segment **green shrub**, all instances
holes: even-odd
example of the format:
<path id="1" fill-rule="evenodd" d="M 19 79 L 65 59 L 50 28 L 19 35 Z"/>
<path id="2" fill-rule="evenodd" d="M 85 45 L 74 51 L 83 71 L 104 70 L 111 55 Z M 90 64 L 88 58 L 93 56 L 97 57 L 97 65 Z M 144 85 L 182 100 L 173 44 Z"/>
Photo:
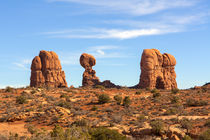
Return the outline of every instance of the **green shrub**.
<path id="1" fill-rule="evenodd" d="M 7 86 L 5 90 L 5 92 L 12 93 L 14 89 L 12 87 L 8 86 Z"/>
<path id="2" fill-rule="evenodd" d="M 209 119 L 205 122 L 205 126 L 210 128 L 210 119 Z"/>
<path id="3" fill-rule="evenodd" d="M 66 98 L 66 99 L 70 97 L 66 94 L 62 94 L 61 93 L 60 98 Z"/>
<path id="4" fill-rule="evenodd" d="M 22 96 L 17 96 L 16 99 L 16 103 L 20 104 L 24 104 L 28 102 L 27 101 L 26 97 L 21 95 Z"/>
<path id="5" fill-rule="evenodd" d="M 71 124 L 73 125 L 78 126 L 88 126 L 88 122 L 84 119 L 79 120 L 75 121 Z"/>
<path id="6" fill-rule="evenodd" d="M 90 133 L 92 138 L 90 139 L 93 140 L 126 140 L 126 136 L 124 136 L 115 130 L 111 130 L 106 128 L 100 127 L 98 128 L 96 128 L 92 130 L 91 131 Z"/>
<path id="7" fill-rule="evenodd" d="M 175 108 L 171 108 L 167 109 L 167 111 L 163 114 L 166 115 L 174 115 L 178 113 L 178 110 Z"/>
<path id="8" fill-rule="evenodd" d="M 142 91 L 138 91 L 134 94 L 138 95 L 142 94 Z"/>
<path id="9" fill-rule="evenodd" d="M 190 137 L 191 136 L 185 135 L 183 139 L 184 140 L 192 140 L 192 138 Z"/>
<path id="10" fill-rule="evenodd" d="M 151 90 L 151 93 L 155 94 L 153 93 L 158 93 L 159 91 L 159 90 L 155 88 Z"/>
<path id="11" fill-rule="evenodd" d="M 199 140 L 210 140 L 210 129 L 209 129 L 204 132 L 199 136 Z"/>
<path id="12" fill-rule="evenodd" d="M 160 120 L 154 120 L 156 121 L 152 121 L 150 124 L 152 128 L 152 132 L 157 135 L 161 135 L 162 132 L 164 132 L 164 123 Z"/>
<path id="13" fill-rule="evenodd" d="M 191 98 L 187 100 L 187 103 L 186 101 L 187 106 L 192 107 L 203 106 L 208 105 L 208 102 L 206 101 L 200 100 L 196 100 Z"/>
<path id="14" fill-rule="evenodd" d="M 182 119 L 180 123 L 182 127 L 182 128 L 187 129 L 187 134 L 189 131 L 192 127 L 192 122 L 190 120 L 186 119 Z"/>
<path id="15" fill-rule="evenodd" d="M 61 140 L 64 140 L 65 136 L 64 130 L 61 126 L 57 125 L 55 125 L 55 126 L 51 133 L 51 137 L 53 138 L 57 138 Z"/>
<path id="16" fill-rule="evenodd" d="M 39 129 L 34 128 L 36 127 L 30 124 L 29 124 L 25 126 L 30 134 L 37 134 L 38 130 Z"/>
<path id="17" fill-rule="evenodd" d="M 179 93 L 179 89 L 175 88 L 176 89 L 172 89 L 171 92 L 172 94 L 176 94 Z"/>
<path id="18" fill-rule="evenodd" d="M 172 104 L 175 103 L 179 103 L 179 99 L 180 101 L 179 97 L 175 96 L 172 96 L 171 99 L 170 99 Z"/>
<path id="19" fill-rule="evenodd" d="M 98 100 L 99 104 L 102 104 L 107 103 L 112 99 L 108 96 L 110 95 L 104 94 L 102 94 L 98 96 Z"/>
<path id="20" fill-rule="evenodd" d="M 65 135 L 65 140 L 90 140 L 91 138 L 90 134 L 89 133 L 89 129 L 86 127 L 79 127 L 73 126 L 71 127 L 67 129 L 66 128 Z"/>
<path id="21" fill-rule="evenodd" d="M 95 111 L 99 109 L 98 108 L 97 106 L 93 106 L 91 109 L 91 111 Z"/>
<path id="22" fill-rule="evenodd" d="M 118 95 L 115 95 L 114 98 L 118 105 L 120 105 L 122 101 L 122 96 Z"/>
<path id="23" fill-rule="evenodd" d="M 131 100 L 129 96 L 126 96 L 123 100 L 123 106 L 128 107 L 130 106 L 131 102 Z"/>
<path id="24" fill-rule="evenodd" d="M 156 93 L 153 93 L 153 98 L 156 98 L 161 96 L 162 95 L 158 92 L 154 92 Z"/>
<path id="25" fill-rule="evenodd" d="M 103 89 L 104 89 L 106 88 L 102 85 L 97 85 L 95 86 L 94 87 L 94 88 Z"/>
<path id="26" fill-rule="evenodd" d="M 64 108 L 71 109 L 72 107 L 72 106 L 71 102 L 66 101 L 62 100 L 61 100 L 57 102 L 56 105 Z"/>

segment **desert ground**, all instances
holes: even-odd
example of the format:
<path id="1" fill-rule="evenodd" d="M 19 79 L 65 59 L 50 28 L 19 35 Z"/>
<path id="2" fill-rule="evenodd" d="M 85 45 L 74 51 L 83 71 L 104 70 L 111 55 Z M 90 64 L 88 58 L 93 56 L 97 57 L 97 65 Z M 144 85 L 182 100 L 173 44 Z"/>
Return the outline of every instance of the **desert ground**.
<path id="1" fill-rule="evenodd" d="M 210 89 L 208 84 L 204 86 L 185 90 L 180 90 L 176 89 L 172 90 L 144 89 L 134 89 L 123 87 L 118 89 L 114 88 L 107 89 L 102 86 L 97 86 L 93 88 L 30 88 L 32 87 L 14 89 L 10 87 L 0 90 L 0 139 L 24 139 L 28 138 L 35 139 L 51 139 L 52 135 L 56 127 L 62 128 L 63 130 L 75 128 L 91 128 L 91 129 L 103 127 L 108 129 L 115 130 L 126 139 L 191 139 L 205 139 L 209 140 L 210 114 Z M 76 139 L 87 139 L 84 137 L 79 137 L 83 134 L 75 136 Z M 61 137 L 57 139 L 62 139 Z"/>

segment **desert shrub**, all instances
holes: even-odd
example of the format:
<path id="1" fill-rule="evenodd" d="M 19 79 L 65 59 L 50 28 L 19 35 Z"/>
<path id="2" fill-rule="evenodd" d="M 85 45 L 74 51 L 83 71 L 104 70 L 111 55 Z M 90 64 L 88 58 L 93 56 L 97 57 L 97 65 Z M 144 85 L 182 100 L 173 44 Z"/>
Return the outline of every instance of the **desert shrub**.
<path id="1" fill-rule="evenodd" d="M 191 98 L 187 100 L 186 105 L 190 107 L 204 106 L 209 104 L 208 103 L 207 101 L 200 100 L 196 100 Z"/>
<path id="2" fill-rule="evenodd" d="M 96 128 L 90 131 L 91 137 L 92 137 L 91 140 L 126 140 L 126 136 L 124 136 L 115 130 L 111 130 L 106 128 L 100 127 L 98 128 Z"/>
<path id="3" fill-rule="evenodd" d="M 116 95 L 115 94 L 114 99 L 117 103 L 119 106 L 121 104 L 122 100 L 122 96 L 118 95 Z"/>
<path id="4" fill-rule="evenodd" d="M 151 89 L 147 87 L 145 90 L 147 91 L 151 91 Z"/>
<path id="5" fill-rule="evenodd" d="M 57 102 L 56 105 L 62 107 L 69 109 L 73 108 L 72 107 L 72 103 L 67 101 L 61 100 Z"/>
<path id="6" fill-rule="evenodd" d="M 141 92 L 140 90 L 135 93 L 137 95 L 138 95 L 142 94 L 142 90 Z"/>
<path id="7" fill-rule="evenodd" d="M 120 114 L 114 114 L 114 116 L 113 114 L 111 118 L 114 123 L 120 123 L 122 120 L 122 115 Z"/>
<path id="8" fill-rule="evenodd" d="M 53 138 L 57 138 L 61 140 L 64 140 L 65 134 L 64 135 L 64 130 L 61 126 L 57 125 L 55 125 L 55 126 L 51 133 L 51 137 Z"/>
<path id="9" fill-rule="evenodd" d="M 155 88 L 151 90 L 151 93 L 155 94 L 153 93 L 158 93 L 159 91 L 159 90 Z"/>
<path id="10" fill-rule="evenodd" d="M 191 136 L 185 135 L 183 139 L 184 140 L 192 140 L 192 138 L 190 137 Z"/>
<path id="11" fill-rule="evenodd" d="M 35 94 L 36 92 L 36 90 L 32 90 L 31 93 L 31 94 Z"/>
<path id="12" fill-rule="evenodd" d="M 210 140 L 210 129 L 207 130 L 201 134 L 200 133 L 199 140 Z"/>
<path id="13" fill-rule="evenodd" d="M 108 96 L 110 95 L 104 94 L 102 94 L 98 96 L 98 100 L 99 104 L 102 104 L 107 103 L 112 99 Z"/>
<path id="14" fill-rule="evenodd" d="M 79 127 L 73 126 L 71 127 L 67 129 L 66 128 L 65 135 L 65 140 L 87 140 L 91 139 L 91 137 L 89 133 L 89 129 L 85 127 Z"/>
<path id="15" fill-rule="evenodd" d="M 153 93 L 153 98 L 156 98 L 161 96 L 162 95 L 158 92 L 154 92 L 156 93 Z"/>
<path id="16" fill-rule="evenodd" d="M 123 106 L 128 107 L 130 106 L 131 102 L 131 100 L 129 96 L 126 96 L 123 100 Z"/>
<path id="17" fill-rule="evenodd" d="M 174 115 L 178 113 L 178 110 L 175 108 L 169 108 L 169 110 L 168 108 L 164 114 L 165 115 Z"/>
<path id="18" fill-rule="evenodd" d="M 209 119 L 205 122 L 205 126 L 210 128 L 210 119 Z"/>
<path id="19" fill-rule="evenodd" d="M 9 92 L 9 93 L 13 92 L 14 89 L 12 87 L 8 86 L 5 88 L 5 92 Z"/>
<path id="20" fill-rule="evenodd" d="M 150 124 L 152 128 L 152 132 L 157 135 L 160 135 L 163 131 L 164 133 L 164 123 L 160 120 L 154 120 L 156 121 L 152 121 Z"/>
<path id="21" fill-rule="evenodd" d="M 177 96 L 172 96 L 170 99 L 172 104 L 175 103 L 179 103 L 180 98 Z"/>
<path id="22" fill-rule="evenodd" d="M 187 134 L 189 131 L 192 127 L 192 122 L 189 120 L 185 118 L 181 120 L 180 123 L 182 128 L 187 129 Z"/>
<path id="23" fill-rule="evenodd" d="M 175 88 L 176 89 L 172 89 L 171 92 L 172 94 L 176 94 L 179 93 L 179 89 Z"/>
<path id="24" fill-rule="evenodd" d="M 97 85 L 95 86 L 94 87 L 94 88 L 103 89 L 104 89 L 106 88 L 102 85 Z"/>
<path id="25" fill-rule="evenodd" d="M 16 103 L 20 104 L 24 104 L 27 103 L 27 98 L 26 97 L 21 95 L 22 96 L 17 96 L 16 99 Z"/>
<path id="26" fill-rule="evenodd" d="M 146 121 L 146 119 L 145 115 L 141 115 L 137 117 L 137 121 L 142 122 Z"/>
<path id="27" fill-rule="evenodd" d="M 66 99 L 70 97 L 66 94 L 62 94 L 61 93 L 60 98 L 66 98 Z"/>
<path id="28" fill-rule="evenodd" d="M 144 123 L 147 119 L 145 116 L 146 115 L 141 115 L 137 117 L 137 119 L 136 124 L 139 126 L 137 127 L 142 127 Z"/>
<path id="29" fill-rule="evenodd" d="M 36 127 L 30 124 L 26 124 L 28 125 L 23 126 L 26 127 L 29 133 L 32 134 L 36 134 L 38 131 L 38 129 L 34 128 Z"/>
<path id="30" fill-rule="evenodd" d="M 75 121 L 71 124 L 73 125 L 78 126 L 88 126 L 88 124 L 87 120 L 83 119 Z"/>
<path id="31" fill-rule="evenodd" d="M 97 106 L 93 106 L 91 109 L 91 111 L 95 111 L 99 109 L 98 108 Z"/>
<path id="32" fill-rule="evenodd" d="M 202 89 L 202 93 L 203 93 L 207 92 L 207 88 L 203 86 Z"/>

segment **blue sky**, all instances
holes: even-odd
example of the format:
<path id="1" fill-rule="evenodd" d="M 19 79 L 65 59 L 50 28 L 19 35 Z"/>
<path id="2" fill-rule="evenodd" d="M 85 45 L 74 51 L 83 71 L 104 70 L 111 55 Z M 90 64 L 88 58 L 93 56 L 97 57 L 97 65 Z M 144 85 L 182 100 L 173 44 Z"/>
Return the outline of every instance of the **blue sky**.
<path id="1" fill-rule="evenodd" d="M 175 56 L 177 60 L 176 72 L 177 74 L 177 80 L 179 88 L 189 88 L 198 85 L 202 85 L 210 81 L 210 0 L 1 0 L 0 3 L 0 65 L 0 88 L 7 86 L 12 86 L 17 87 L 29 85 L 30 77 L 30 65 L 34 56 L 38 55 L 40 50 L 45 50 L 54 51 L 58 54 L 65 72 L 68 85 L 80 86 L 82 81 L 82 74 L 84 70 L 79 63 L 79 57 L 84 52 L 92 54 L 96 57 L 97 63 L 94 68 L 101 81 L 108 79 L 117 84 L 125 86 L 133 86 L 139 82 L 140 70 L 140 60 L 143 49 L 152 48 L 160 49 L 161 53 L 167 52 Z"/>

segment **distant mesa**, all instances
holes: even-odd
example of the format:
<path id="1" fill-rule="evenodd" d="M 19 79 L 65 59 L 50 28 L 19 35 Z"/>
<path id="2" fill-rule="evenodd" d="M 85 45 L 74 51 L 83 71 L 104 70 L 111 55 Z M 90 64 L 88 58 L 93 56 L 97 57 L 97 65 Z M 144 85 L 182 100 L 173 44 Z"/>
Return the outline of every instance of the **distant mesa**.
<path id="1" fill-rule="evenodd" d="M 89 54 L 85 53 L 83 53 L 80 58 L 80 63 L 83 68 L 85 68 L 85 72 L 83 74 L 82 86 L 85 87 L 94 87 L 98 85 L 101 85 L 105 87 L 106 88 L 118 88 L 121 86 L 118 86 L 113 83 L 109 80 L 106 80 L 102 82 L 101 83 L 99 79 L 96 75 L 96 71 L 91 68 L 96 65 L 96 61 L 95 57 Z"/>
<path id="2" fill-rule="evenodd" d="M 31 66 L 31 71 L 30 86 L 33 87 L 67 87 L 67 83 L 65 79 L 65 74 L 62 70 L 61 64 L 57 54 L 55 52 L 51 51 L 47 51 L 41 50 L 38 57 L 37 55 L 33 60 Z"/>
<path id="3" fill-rule="evenodd" d="M 177 88 L 176 76 L 175 69 L 176 61 L 175 57 L 171 55 L 166 53 L 162 54 L 156 49 L 145 49 L 143 52 L 140 65 L 141 67 L 140 83 L 136 86 L 139 88 L 146 88 L 155 89 L 153 88 L 162 89 L 173 89 Z"/>

